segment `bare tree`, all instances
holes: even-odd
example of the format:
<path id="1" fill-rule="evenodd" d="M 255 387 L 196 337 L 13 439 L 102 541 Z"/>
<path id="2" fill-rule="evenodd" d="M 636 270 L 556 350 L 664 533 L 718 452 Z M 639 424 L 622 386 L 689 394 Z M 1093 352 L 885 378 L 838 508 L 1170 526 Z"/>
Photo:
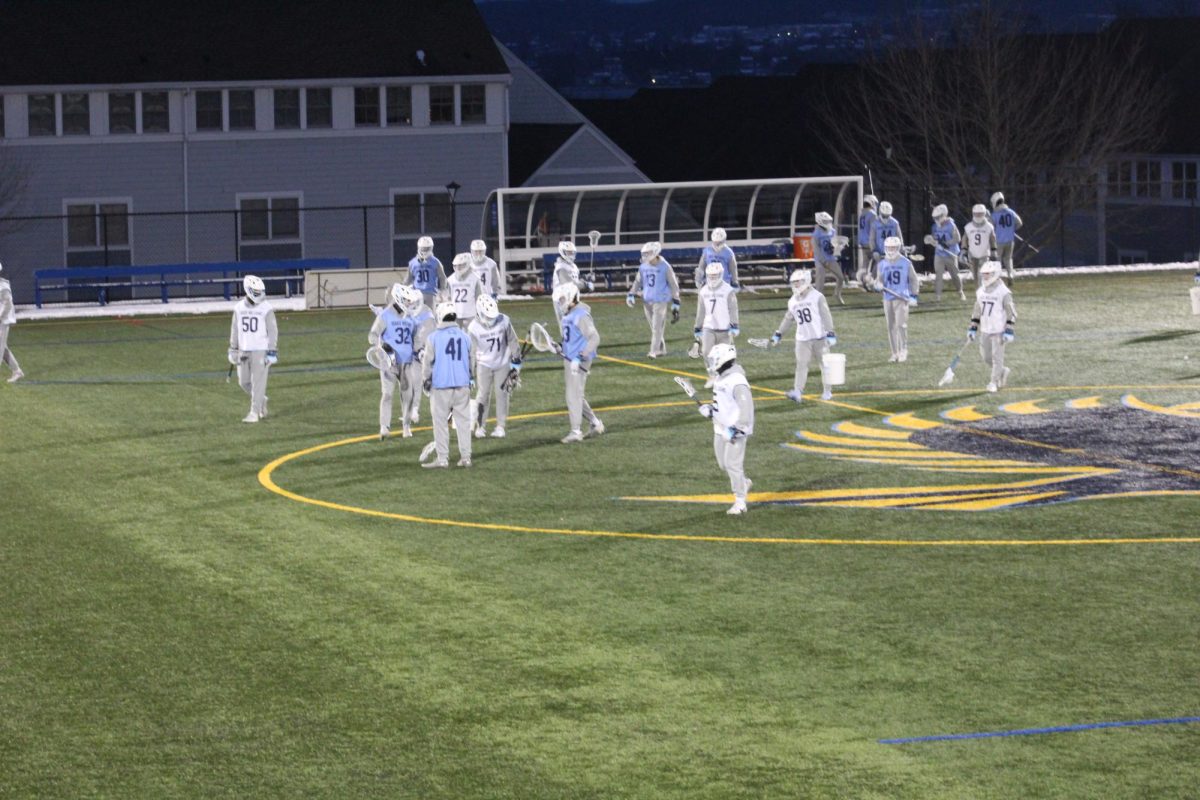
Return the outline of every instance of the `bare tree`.
<path id="1" fill-rule="evenodd" d="M 908 213 L 919 214 L 913 230 L 926 227 L 930 206 L 944 201 L 964 223 L 972 204 L 985 202 L 995 189 L 1017 198 L 1027 225 L 1023 232 L 1032 240 L 1059 226 L 1073 210 L 1094 207 L 1097 176 L 1121 154 L 1152 147 L 1160 129 L 1165 98 L 1143 58 L 1146 44 L 1132 35 L 1110 31 L 1092 35 L 1022 35 L 1009 10 L 985 0 L 958 13 L 944 30 L 915 29 L 913 40 L 891 44 L 867 59 L 849 86 L 831 86 L 821 102 L 838 130 L 842 169 L 860 170 L 871 164 L 880 195 L 916 184 L 921 198 Z"/>

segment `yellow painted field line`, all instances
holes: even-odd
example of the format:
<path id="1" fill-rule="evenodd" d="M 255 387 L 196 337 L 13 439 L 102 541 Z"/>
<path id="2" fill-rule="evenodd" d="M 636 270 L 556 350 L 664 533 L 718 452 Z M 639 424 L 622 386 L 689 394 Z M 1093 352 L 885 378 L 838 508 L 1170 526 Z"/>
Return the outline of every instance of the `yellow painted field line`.
<path id="1" fill-rule="evenodd" d="M 917 417 L 910 412 L 901 412 L 903 413 L 890 414 L 884 419 L 885 423 L 896 427 L 912 430 L 927 430 L 940 427 L 943 427 L 943 423 L 934 421 L 925 420 Z"/>
<path id="2" fill-rule="evenodd" d="M 967 454 L 949 451 L 937 451 L 926 449 L 909 452 L 899 452 L 891 450 L 877 450 L 804 444 L 792 442 L 786 442 L 784 446 L 802 451 L 826 455 L 840 455 L 857 457 L 869 457 L 873 456 L 903 460 L 911 459 L 915 461 L 930 459 L 959 459 L 982 458 Z"/>
<path id="3" fill-rule="evenodd" d="M 1074 399 L 1067 401 L 1066 407 L 1075 410 L 1081 410 L 1099 408 L 1103 406 L 1099 395 Z"/>
<path id="4" fill-rule="evenodd" d="M 892 429 L 882 429 L 847 421 L 841 421 L 833 425 L 832 429 L 839 433 L 868 438 L 874 438 L 892 440 L 908 440 L 913 436 L 911 432 Z"/>
<path id="5" fill-rule="evenodd" d="M 1000 406 L 1000 410 L 1006 413 L 1017 415 L 1028 415 L 1048 413 L 1048 410 L 1037 405 L 1039 403 L 1044 401 L 1040 399 L 1035 399 L 1005 404 Z"/>
<path id="6" fill-rule="evenodd" d="M 962 406 L 942 412 L 942 417 L 957 422 L 969 422 L 985 420 L 992 418 L 990 415 L 980 413 L 976 411 L 974 406 Z"/>
<path id="7" fill-rule="evenodd" d="M 926 450 L 924 446 L 906 441 L 881 440 L 871 441 L 859 438 L 832 435 L 808 431 L 797 431 L 797 435 L 808 441 L 821 444 L 837 445 L 856 448 L 875 448 L 891 450 Z"/>
<path id="8" fill-rule="evenodd" d="M 930 505 L 922 508 L 934 510 L 984 511 L 1064 495 L 1066 492 L 1056 491 L 1031 494 L 1017 495 L 988 499 L 971 500 Z"/>

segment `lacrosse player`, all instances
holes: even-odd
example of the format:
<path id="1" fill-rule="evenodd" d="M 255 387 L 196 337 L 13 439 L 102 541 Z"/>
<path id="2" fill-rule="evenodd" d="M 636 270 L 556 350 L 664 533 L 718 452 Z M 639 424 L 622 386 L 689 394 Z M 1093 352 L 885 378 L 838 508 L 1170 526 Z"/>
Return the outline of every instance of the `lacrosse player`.
<path id="1" fill-rule="evenodd" d="M 753 434 L 754 410 L 750 387 L 744 371 L 736 362 L 737 352 L 733 344 L 722 343 L 714 346 L 707 354 L 707 365 L 710 373 L 715 376 L 713 402 L 699 405 L 699 414 L 712 420 L 714 432 L 713 442 L 717 465 L 728 474 L 735 501 L 726 513 L 732 515 L 747 513 L 746 499 L 753 482 L 744 473 L 744 460 L 748 437 Z"/>
<path id="2" fill-rule="evenodd" d="M 912 262 L 901 253 L 901 240 L 897 237 L 889 237 L 884 244 L 884 256 L 878 265 L 878 284 L 883 296 L 884 311 L 891 353 L 888 362 L 905 362 L 907 358 L 907 324 L 910 306 L 916 306 L 919 289 L 918 277 Z"/>
<path id="3" fill-rule="evenodd" d="M 870 291 L 867 278 L 871 271 L 873 264 L 873 239 L 875 222 L 877 218 L 876 211 L 878 203 L 877 199 L 872 193 L 863 197 L 863 207 L 859 216 L 857 241 L 859 256 L 856 278 L 864 291 Z"/>
<path id="4" fill-rule="evenodd" d="M 397 387 L 401 389 L 403 432 L 405 439 L 411 435 L 407 418 L 407 405 L 403 399 L 406 392 L 409 375 L 404 371 L 404 365 L 412 362 L 413 321 L 405 316 L 403 284 L 396 283 L 389 292 L 389 304 L 378 313 L 368 333 L 368 344 L 381 348 L 387 355 L 386 365 L 380 368 L 381 396 L 379 410 L 380 440 L 386 439 L 390 431 L 394 395 Z"/>
<path id="5" fill-rule="evenodd" d="M 430 400 L 436 459 L 421 465 L 426 468 L 447 468 L 449 459 L 449 417 L 453 415 L 459 453 L 458 467 L 470 467 L 472 452 L 470 412 L 470 390 L 474 385 L 470 337 L 456 324 L 455 303 L 448 301 L 438 302 L 435 312 L 437 327 L 430 336 L 423 353 L 422 362 L 423 388 L 430 393 Z"/>
<path id="6" fill-rule="evenodd" d="M 1010 282 L 1014 279 L 1013 253 L 1017 230 L 1023 226 L 1023 222 L 1018 213 L 1007 204 L 1003 194 L 997 190 L 990 198 L 993 209 L 991 216 L 995 234 L 998 259 L 1006 271 Z"/>
<path id="7" fill-rule="evenodd" d="M 1011 370 L 1003 364 L 1006 344 L 1015 339 L 1014 324 L 1017 315 L 1011 292 L 1000 278 L 1001 264 L 997 261 L 987 261 L 980 270 L 981 285 L 976 292 L 976 299 L 967 338 L 974 341 L 982 328 L 982 334 L 979 338 L 980 352 L 983 361 L 990 369 L 990 378 L 985 390 L 994 393 L 1005 386 Z"/>
<path id="8" fill-rule="evenodd" d="M 972 220 L 964 226 L 964 237 L 967 242 L 968 260 L 972 273 L 973 278 L 978 286 L 980 269 L 996 251 L 997 244 L 994 227 L 989 219 L 986 207 L 982 204 L 976 204 L 972 210 Z"/>
<path id="9" fill-rule="evenodd" d="M 509 317 L 499 311 L 496 301 L 490 295 L 482 295 L 477 298 L 477 314 L 467 328 L 472 340 L 472 354 L 477 385 L 476 399 L 477 415 L 475 433 L 476 438 L 483 438 L 487 435 L 483 421 L 487 420 L 491 395 L 494 390 L 496 402 L 496 424 L 491 434 L 495 438 L 504 438 L 509 405 L 509 393 L 501 387 L 511 370 L 521 370 L 521 360 L 519 339 Z"/>
<path id="10" fill-rule="evenodd" d="M 727 233 L 723 227 L 717 227 L 712 230 L 709 244 L 704 249 L 697 267 L 694 272 L 695 285 L 700 288 L 704 285 L 707 275 L 706 271 L 709 264 L 719 261 L 723 268 L 723 279 L 736 290 L 740 288 L 736 255 L 731 248 L 726 245 Z"/>
<path id="11" fill-rule="evenodd" d="M 7 381 L 9 383 L 14 383 L 21 379 L 24 375 L 14 355 L 7 345 L 10 327 L 17 322 L 10 283 L 7 279 L 0 277 L 0 359 L 9 367 L 11 374 Z M 0 264 L 0 273 L 3 269 L 2 263 Z"/>
<path id="12" fill-rule="evenodd" d="M 653 359 L 666 354 L 665 337 L 666 316 L 669 302 L 673 324 L 678 321 L 680 312 L 680 290 L 673 268 L 661 255 L 661 243 L 655 241 L 644 244 L 641 249 L 642 260 L 635 280 L 626 297 L 626 305 L 632 309 L 636 304 L 636 295 L 641 292 L 645 315 L 651 329 L 651 341 L 647 357 Z"/>
<path id="13" fill-rule="evenodd" d="M 942 292 L 943 274 L 948 271 L 961 300 L 966 301 L 958 265 L 961 238 L 961 234 L 954 220 L 949 217 L 947 206 L 939 203 L 933 210 L 932 215 L 933 222 L 930 235 L 925 242 L 934 246 L 935 299 L 940 303 Z"/>
<path id="14" fill-rule="evenodd" d="M 816 226 L 813 230 L 812 238 L 815 266 L 815 286 L 819 292 L 823 292 L 825 280 L 826 268 L 830 270 L 835 279 L 835 296 L 839 303 L 844 305 L 842 294 L 844 278 L 838 258 L 841 248 L 834 240 L 836 239 L 832 216 L 823 210 L 815 215 Z"/>
<path id="15" fill-rule="evenodd" d="M 885 257 L 885 243 L 888 238 L 897 238 L 903 246 L 903 240 L 899 222 L 892 216 L 893 208 L 891 203 L 887 201 L 881 201 L 878 208 L 878 215 L 874 222 L 872 236 L 874 255 L 873 272 L 877 277 L 879 262 Z"/>
<path id="16" fill-rule="evenodd" d="M 412 326 L 412 358 L 407 362 L 398 362 L 401 374 L 401 417 L 404 424 L 402 436 L 406 438 L 411 436 L 411 424 L 419 423 L 419 411 L 422 395 L 421 387 L 422 379 L 421 370 L 423 350 L 436 325 L 433 311 L 425 305 L 422 293 L 414 287 L 405 285 L 401 287 L 404 313 L 408 324 Z"/>
<path id="17" fill-rule="evenodd" d="M 771 337 L 772 344 L 779 344 L 790 326 L 796 324 L 795 349 L 796 367 L 793 390 L 785 393 L 787 397 L 797 403 L 802 402 L 802 395 L 807 379 L 809 367 L 813 360 L 820 366 L 822 357 L 829 347 L 837 343 L 828 305 L 824 295 L 813 286 L 811 272 L 806 269 L 796 269 L 792 274 L 789 281 L 792 289 L 792 296 L 779 327 Z M 822 400 L 832 399 L 831 385 L 825 382 L 823 373 Z"/>
<path id="18" fill-rule="evenodd" d="M 486 242 L 478 239 L 471 242 L 470 249 L 471 265 L 472 269 L 479 278 L 485 292 L 494 299 L 498 298 L 501 286 L 501 279 L 497 263 L 486 254 Z"/>
<path id="19" fill-rule="evenodd" d="M 599 435 L 605 433 L 605 426 L 592 410 L 585 397 L 586 382 L 600 342 L 600 337 L 596 329 L 588 306 L 580 302 L 578 287 L 572 283 L 565 283 L 554 290 L 553 302 L 560 309 L 561 349 L 565 361 L 564 368 L 565 391 L 570 427 L 569 433 L 561 441 L 565 443 L 579 442 L 585 438 L 582 432 L 582 421 L 585 417 L 589 422 L 589 435 Z"/>
<path id="20" fill-rule="evenodd" d="M 453 271 L 446 280 L 447 297 L 455 305 L 457 321 L 460 327 L 466 330 L 476 313 L 476 299 L 486 293 L 482 282 L 471 266 L 471 256 L 467 253 L 459 253 L 452 261 Z"/>
<path id="21" fill-rule="evenodd" d="M 573 242 L 567 241 L 561 241 L 558 246 L 559 257 L 556 259 L 554 271 L 552 277 L 552 292 L 561 286 L 569 284 L 573 285 L 580 291 L 586 289 L 590 291 L 594 290 L 594 283 L 581 277 L 579 268 L 575 262 L 577 249 Z M 558 321 L 561 322 L 561 310 L 556 302 L 554 308 Z"/>
<path id="22" fill-rule="evenodd" d="M 408 284 L 416 287 L 423 295 L 425 304 L 432 309 L 446 283 L 446 275 L 442 264 L 433 253 L 433 239 L 428 236 L 421 236 L 418 240 L 417 255 L 408 262 L 409 273 Z"/>
<path id="23" fill-rule="evenodd" d="M 228 354 L 230 363 L 237 364 L 239 386 L 252 398 L 250 410 L 242 422 L 255 423 L 267 416 L 267 400 L 266 391 L 269 367 L 278 362 L 277 347 L 278 333 L 274 311 L 266 296 L 264 281 L 257 276 L 247 274 L 243 280 L 244 297 L 236 304 L 233 312 Z"/>
<path id="24" fill-rule="evenodd" d="M 716 343 L 731 343 L 739 334 L 739 317 L 737 296 L 732 286 L 723 279 L 723 268 L 720 262 L 712 262 L 706 268 L 706 281 L 698 294 L 697 313 L 694 326 L 694 337 L 700 344 L 700 352 L 708 353 Z M 711 385 L 711 378 L 706 384 L 706 388 Z"/>

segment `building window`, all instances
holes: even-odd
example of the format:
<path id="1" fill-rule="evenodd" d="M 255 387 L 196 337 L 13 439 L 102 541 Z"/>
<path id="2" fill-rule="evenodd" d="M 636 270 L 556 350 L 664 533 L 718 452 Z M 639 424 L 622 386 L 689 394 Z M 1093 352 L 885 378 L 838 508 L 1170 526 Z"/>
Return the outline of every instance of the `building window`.
<path id="1" fill-rule="evenodd" d="M 426 191 L 400 190 L 392 192 L 393 264 L 405 264 L 415 255 L 417 239 L 425 234 L 435 240 L 435 254 L 440 249 L 444 258 L 450 246 L 450 210 L 449 199 L 444 188 Z"/>
<path id="2" fill-rule="evenodd" d="M 407 126 L 412 124 L 412 114 L 411 87 L 403 86 L 391 86 L 386 88 L 386 125 L 391 126 Z"/>
<path id="3" fill-rule="evenodd" d="M 220 90 L 203 90 L 195 92 L 196 102 L 196 130 L 201 131 L 220 131 L 224 129 L 222 93 Z"/>
<path id="4" fill-rule="evenodd" d="M 63 135 L 86 135 L 90 133 L 90 118 L 89 97 L 87 93 L 72 92 L 62 94 Z"/>
<path id="5" fill-rule="evenodd" d="M 306 109 L 306 127 L 310 129 L 315 128 L 330 128 L 332 124 L 332 98 L 331 89 L 327 88 L 305 89 Z"/>
<path id="6" fill-rule="evenodd" d="M 229 112 L 229 130 L 254 130 L 256 127 L 254 91 L 249 89 L 228 90 Z"/>
<path id="7" fill-rule="evenodd" d="M 461 86 L 461 124 L 484 124 L 486 120 L 486 87 L 481 84 L 470 84 Z"/>
<path id="8" fill-rule="evenodd" d="M 355 105 L 355 127 L 378 127 L 380 123 L 380 104 L 378 87 L 355 87 L 354 91 Z"/>
<path id="9" fill-rule="evenodd" d="M 1177 161 L 1172 163 L 1172 197 L 1176 199 L 1193 200 L 1197 199 L 1197 182 L 1198 166 L 1197 162 L 1185 162 Z"/>
<path id="10" fill-rule="evenodd" d="M 258 195 L 238 196 L 239 218 L 239 259 L 273 259 L 300 258 L 303 254 L 300 211 L 301 195 L 297 194 L 281 195 Z"/>
<path id="11" fill-rule="evenodd" d="M 142 133 L 166 133 L 170 131 L 169 97 L 168 92 L 142 92 L 141 97 L 141 109 Z"/>
<path id="12" fill-rule="evenodd" d="M 110 93 L 108 97 L 109 117 L 109 134 L 127 134 L 136 133 L 136 97 L 134 93 Z"/>
<path id="13" fill-rule="evenodd" d="M 130 204 L 125 200 L 102 201 L 79 201 L 69 200 L 65 203 L 66 215 L 66 240 L 67 262 L 71 266 L 114 264 L 131 264 L 131 243 L 129 218 Z"/>
<path id="14" fill-rule="evenodd" d="M 452 125 L 455 121 L 454 106 L 454 85 L 434 85 L 429 88 L 430 116 L 430 122 L 435 125 L 446 124 Z"/>
<path id="15" fill-rule="evenodd" d="M 57 121 L 55 95 L 51 94 L 33 94 L 28 96 L 28 128 L 30 136 L 55 136 L 57 132 Z"/>
<path id="16" fill-rule="evenodd" d="M 1136 192 L 1136 197 L 1161 198 L 1162 171 L 1160 161 L 1138 161 L 1137 166 L 1136 183 L 1137 187 Z"/>
<path id="17" fill-rule="evenodd" d="M 278 130 L 283 129 L 300 129 L 300 93 L 298 89 L 276 89 L 273 93 L 274 128 Z"/>

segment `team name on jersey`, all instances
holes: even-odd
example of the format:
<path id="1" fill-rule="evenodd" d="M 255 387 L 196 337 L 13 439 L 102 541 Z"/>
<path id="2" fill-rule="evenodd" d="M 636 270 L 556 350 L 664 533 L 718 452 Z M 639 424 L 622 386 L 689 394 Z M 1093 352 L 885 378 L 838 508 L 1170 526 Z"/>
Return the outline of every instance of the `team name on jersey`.
<path id="1" fill-rule="evenodd" d="M 729 297 L 734 291 L 728 283 L 724 282 L 714 289 L 706 284 L 699 290 L 699 296 L 704 312 L 703 327 L 717 331 L 727 331 L 731 325 L 729 306 Z"/>

